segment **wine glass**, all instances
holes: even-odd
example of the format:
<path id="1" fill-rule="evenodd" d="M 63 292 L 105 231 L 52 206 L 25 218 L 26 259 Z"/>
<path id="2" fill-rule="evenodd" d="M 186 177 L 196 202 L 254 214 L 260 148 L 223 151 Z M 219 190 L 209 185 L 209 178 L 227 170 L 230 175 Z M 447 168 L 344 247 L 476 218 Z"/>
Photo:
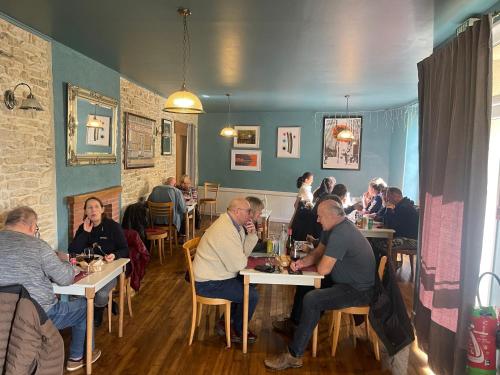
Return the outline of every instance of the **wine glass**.
<path id="1" fill-rule="evenodd" d="M 92 247 L 88 247 L 84 249 L 83 253 L 84 259 L 88 266 L 87 267 L 87 273 L 90 273 L 90 263 L 93 261 L 94 257 L 94 251 Z"/>

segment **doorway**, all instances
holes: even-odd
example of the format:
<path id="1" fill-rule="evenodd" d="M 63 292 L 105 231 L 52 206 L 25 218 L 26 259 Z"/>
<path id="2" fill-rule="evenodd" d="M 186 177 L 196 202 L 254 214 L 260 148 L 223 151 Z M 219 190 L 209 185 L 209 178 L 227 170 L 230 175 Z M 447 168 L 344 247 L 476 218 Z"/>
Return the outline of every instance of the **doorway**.
<path id="1" fill-rule="evenodd" d="M 186 165 L 187 143 L 187 124 L 179 121 L 175 121 L 174 125 L 176 141 L 176 178 L 178 182 L 182 175 L 186 174 Z"/>

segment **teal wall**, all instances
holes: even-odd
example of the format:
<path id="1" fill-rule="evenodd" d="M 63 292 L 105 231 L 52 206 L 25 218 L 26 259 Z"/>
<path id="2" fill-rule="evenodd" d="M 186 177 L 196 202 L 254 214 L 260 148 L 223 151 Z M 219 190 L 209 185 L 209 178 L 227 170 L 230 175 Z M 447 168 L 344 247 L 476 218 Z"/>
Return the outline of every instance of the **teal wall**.
<path id="1" fill-rule="evenodd" d="M 403 145 L 403 152 L 399 148 L 393 152 L 393 156 L 404 162 L 405 131 L 388 126 L 384 112 L 363 114 L 363 126 L 361 152 L 361 169 L 357 171 L 321 170 L 322 130 L 322 117 L 312 112 L 248 112 L 248 113 L 231 113 L 231 123 L 241 125 L 260 125 L 260 149 L 262 153 L 262 172 L 236 171 L 230 170 L 230 154 L 232 147 L 232 140 L 219 136 L 219 132 L 227 120 L 227 113 L 206 114 L 199 117 L 199 182 L 215 181 L 226 187 L 296 192 L 296 178 L 307 170 L 315 174 L 314 188 L 318 186 L 323 177 L 334 176 L 339 183 L 344 183 L 353 195 L 360 195 L 365 191 L 369 180 L 379 175 L 392 183 L 391 173 L 394 177 L 394 183 L 401 185 L 403 177 L 390 168 L 391 145 Z M 278 126 L 301 126 L 301 159 L 276 158 L 276 144 L 277 130 Z M 391 168 L 397 168 L 396 163 Z"/>
<path id="2" fill-rule="evenodd" d="M 93 191 L 121 184 L 121 166 L 120 161 L 114 164 L 98 166 L 88 166 L 70 167 L 66 165 L 66 143 L 67 94 L 66 83 L 71 83 L 100 93 L 118 100 L 120 99 L 120 78 L 119 73 L 57 42 L 52 41 L 52 65 L 54 100 L 54 116 L 56 155 L 57 218 L 58 248 L 62 250 L 68 249 L 68 215 L 65 197 L 72 195 Z M 117 141 L 117 155 L 121 155 L 121 142 Z M 118 126 L 118 135 L 117 140 L 121 139 L 121 126 Z M 117 124 L 121 124 L 120 118 Z"/>

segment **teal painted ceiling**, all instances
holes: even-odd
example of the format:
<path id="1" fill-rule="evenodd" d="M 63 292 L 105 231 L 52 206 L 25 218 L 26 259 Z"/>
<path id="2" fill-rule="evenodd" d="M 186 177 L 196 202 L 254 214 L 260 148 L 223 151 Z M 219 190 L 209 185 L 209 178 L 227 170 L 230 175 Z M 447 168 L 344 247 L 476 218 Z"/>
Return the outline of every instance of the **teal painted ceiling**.
<path id="1" fill-rule="evenodd" d="M 329 111 L 344 109 L 344 95 L 351 94 L 351 109 L 377 109 L 393 107 L 413 101 L 417 96 L 417 63 L 432 52 L 432 47 L 446 39 L 460 22 L 472 14 L 482 12 L 495 4 L 496 0 L 435 0 L 389 0 L 187 0 L 182 2 L 169 0 L 91 0 L 79 1 L 57 0 L 0 0 L 0 12 L 98 61 L 131 79 L 165 96 L 179 88 L 181 83 L 182 18 L 176 12 L 178 5 L 189 7 L 193 13 L 189 20 L 191 39 L 191 57 L 187 80 L 188 88 L 200 95 L 207 112 L 224 112 L 227 107 L 225 93 L 230 91 L 232 111 Z"/>

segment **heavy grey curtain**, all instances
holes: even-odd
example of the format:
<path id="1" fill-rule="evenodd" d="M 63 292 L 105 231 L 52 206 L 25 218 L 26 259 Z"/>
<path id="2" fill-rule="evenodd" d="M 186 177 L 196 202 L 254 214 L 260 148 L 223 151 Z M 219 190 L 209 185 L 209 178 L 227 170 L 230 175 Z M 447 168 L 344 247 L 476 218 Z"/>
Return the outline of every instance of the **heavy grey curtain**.
<path id="1" fill-rule="evenodd" d="M 197 186 L 198 182 L 197 176 L 198 178 L 197 162 L 198 158 L 197 147 L 197 126 L 188 123 L 187 128 L 187 136 L 186 159 L 186 172 L 190 177 L 193 186 Z"/>
<path id="2" fill-rule="evenodd" d="M 418 285 L 415 322 L 419 345 L 428 355 L 429 366 L 438 374 L 455 374 L 464 373 L 466 352 L 468 317 L 474 304 L 481 253 L 486 194 L 488 149 L 491 106 L 491 18 L 484 16 L 478 22 L 418 64 L 419 84 L 419 106 L 420 200 L 423 217 L 421 224 L 420 247 L 421 270 Z"/>

